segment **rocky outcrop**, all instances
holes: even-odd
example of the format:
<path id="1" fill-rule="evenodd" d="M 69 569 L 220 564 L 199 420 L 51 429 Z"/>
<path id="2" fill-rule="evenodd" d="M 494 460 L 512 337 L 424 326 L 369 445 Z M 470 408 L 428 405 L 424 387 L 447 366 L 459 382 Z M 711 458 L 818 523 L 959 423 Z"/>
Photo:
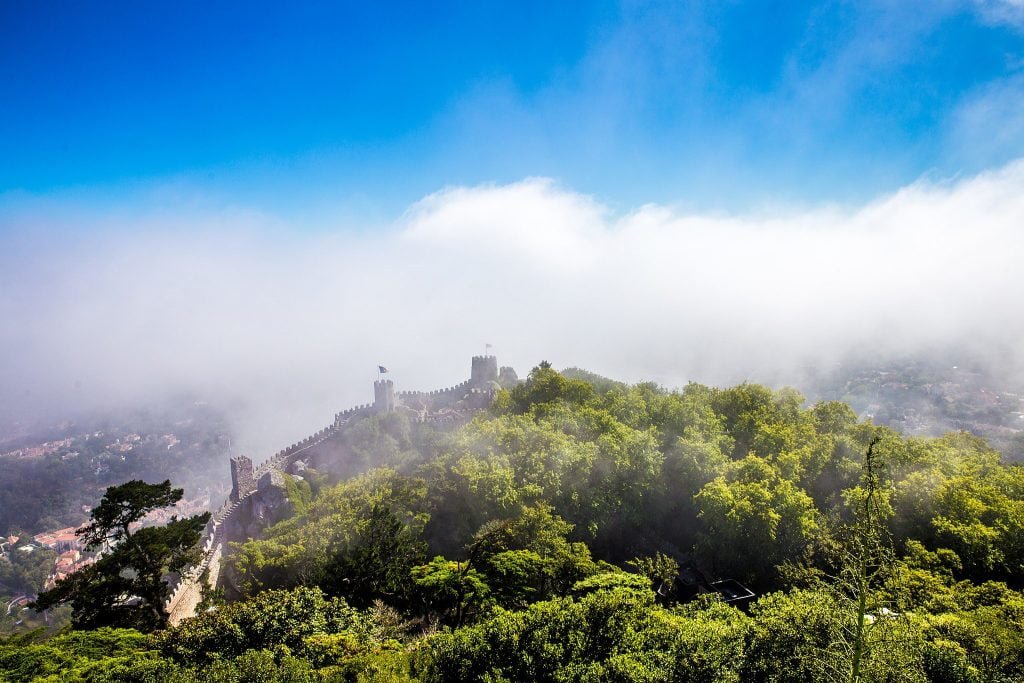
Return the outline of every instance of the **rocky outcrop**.
<path id="1" fill-rule="evenodd" d="M 241 503 L 237 512 L 226 521 L 224 529 L 224 539 L 235 542 L 242 542 L 248 539 L 260 537 L 264 530 L 276 523 L 292 516 L 294 512 L 294 504 L 289 499 L 285 477 L 289 476 L 278 470 L 269 470 L 259 480 L 253 494 L 246 497 Z"/>

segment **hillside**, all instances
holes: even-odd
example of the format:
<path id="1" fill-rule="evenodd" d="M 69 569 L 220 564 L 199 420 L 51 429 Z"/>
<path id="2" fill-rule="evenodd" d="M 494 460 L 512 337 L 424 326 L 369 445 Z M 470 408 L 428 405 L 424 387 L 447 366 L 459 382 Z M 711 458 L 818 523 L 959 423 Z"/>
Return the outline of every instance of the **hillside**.
<path id="1" fill-rule="evenodd" d="M 1009 461 L 1024 461 L 1024 406 L 1022 386 L 1017 374 L 994 371 L 992 361 L 984 362 L 966 357 L 940 357 L 901 360 L 848 362 L 816 376 L 808 382 L 808 389 L 821 398 L 840 400 L 849 404 L 862 416 L 872 419 L 873 423 L 890 427 L 906 435 L 917 436 L 937 436 L 949 431 L 966 431 L 984 438 Z"/>
<path id="2" fill-rule="evenodd" d="M 748 384 L 722 389 L 693 384 L 672 392 L 650 384 L 629 386 L 580 371 L 560 374 L 543 362 L 522 382 L 497 391 L 490 406 L 467 421 L 438 423 L 395 411 L 347 423 L 340 437 L 344 460 L 311 462 L 301 473 L 284 474 L 289 514 L 231 552 L 224 568 L 226 595 L 209 595 L 210 612 L 148 637 L 126 630 L 73 631 L 45 642 L 11 641 L 0 647 L 0 665 L 12 682 L 60 673 L 81 680 L 609 681 L 1022 680 L 1024 663 L 1024 468 L 1004 464 L 986 441 L 959 431 L 939 437 L 908 437 L 861 419 L 846 403 L 824 402 L 808 406 L 798 392 Z"/>

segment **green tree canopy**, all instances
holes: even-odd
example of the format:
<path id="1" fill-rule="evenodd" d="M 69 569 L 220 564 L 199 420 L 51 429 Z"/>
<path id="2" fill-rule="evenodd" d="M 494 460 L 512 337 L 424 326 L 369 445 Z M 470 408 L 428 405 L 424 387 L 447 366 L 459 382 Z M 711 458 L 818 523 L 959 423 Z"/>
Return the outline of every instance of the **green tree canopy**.
<path id="1" fill-rule="evenodd" d="M 194 549 L 210 516 L 206 513 L 182 519 L 173 516 L 166 525 L 132 529 L 148 512 L 175 504 L 183 495 L 183 489 L 172 489 L 169 480 L 154 485 L 135 480 L 110 488 L 92 514 L 92 522 L 78 532 L 90 548 L 103 548 L 99 561 L 60 580 L 54 588 L 39 595 L 33 606 L 41 611 L 59 604 L 69 603 L 73 609 L 72 623 L 78 628 L 96 628 L 105 626 L 128 627 L 150 630 L 164 626 L 168 620 L 163 606 L 170 592 L 165 577 L 168 573 L 179 572 L 197 559 Z"/>

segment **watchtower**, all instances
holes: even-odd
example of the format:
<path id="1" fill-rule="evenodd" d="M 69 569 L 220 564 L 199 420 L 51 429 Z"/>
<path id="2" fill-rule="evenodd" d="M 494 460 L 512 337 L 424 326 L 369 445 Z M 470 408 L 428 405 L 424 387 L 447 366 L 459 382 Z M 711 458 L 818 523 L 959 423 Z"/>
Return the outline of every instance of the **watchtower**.
<path id="1" fill-rule="evenodd" d="M 249 457 L 242 455 L 230 458 L 230 468 L 232 484 L 232 490 L 230 496 L 230 501 L 237 502 L 243 496 L 254 488 L 255 483 L 253 479 L 253 463 Z"/>
<path id="2" fill-rule="evenodd" d="M 393 382 L 389 379 L 381 379 L 374 382 L 374 408 L 376 413 L 382 413 L 393 412 L 395 408 L 395 400 Z"/>
<path id="3" fill-rule="evenodd" d="M 496 382 L 498 379 L 498 366 L 496 357 L 492 355 L 485 355 L 472 357 L 471 377 L 470 381 L 472 386 L 476 387 L 480 387 L 490 382 Z"/>

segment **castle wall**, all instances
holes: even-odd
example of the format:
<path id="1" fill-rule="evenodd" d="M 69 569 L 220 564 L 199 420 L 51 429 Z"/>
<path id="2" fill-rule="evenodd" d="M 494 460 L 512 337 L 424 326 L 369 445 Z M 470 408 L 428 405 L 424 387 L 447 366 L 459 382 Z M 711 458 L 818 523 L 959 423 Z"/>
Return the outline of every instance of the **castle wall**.
<path id="1" fill-rule="evenodd" d="M 485 408 L 493 398 L 493 383 L 500 377 L 495 356 L 477 356 L 472 359 L 471 379 L 442 390 L 395 392 L 392 380 L 385 379 L 374 382 L 374 403 L 362 405 L 337 413 L 331 425 L 273 455 L 254 469 L 251 459 L 243 455 L 231 458 L 232 491 L 230 496 L 212 516 L 200 541 L 203 553 L 203 561 L 183 572 L 170 587 L 171 593 L 164 606 L 174 625 L 193 615 L 202 595 L 202 578 L 208 569 L 207 582 L 212 588 L 224 579 L 219 567 L 223 550 L 230 541 L 242 541 L 254 535 L 257 526 L 271 522 L 289 501 L 280 499 L 284 488 L 282 477 L 299 459 L 313 455 L 319 447 L 340 434 L 344 427 L 358 419 L 403 408 L 413 411 L 419 421 L 440 424 L 452 424 L 465 420 L 466 413 Z M 503 371 L 504 379 L 510 379 Z"/>

